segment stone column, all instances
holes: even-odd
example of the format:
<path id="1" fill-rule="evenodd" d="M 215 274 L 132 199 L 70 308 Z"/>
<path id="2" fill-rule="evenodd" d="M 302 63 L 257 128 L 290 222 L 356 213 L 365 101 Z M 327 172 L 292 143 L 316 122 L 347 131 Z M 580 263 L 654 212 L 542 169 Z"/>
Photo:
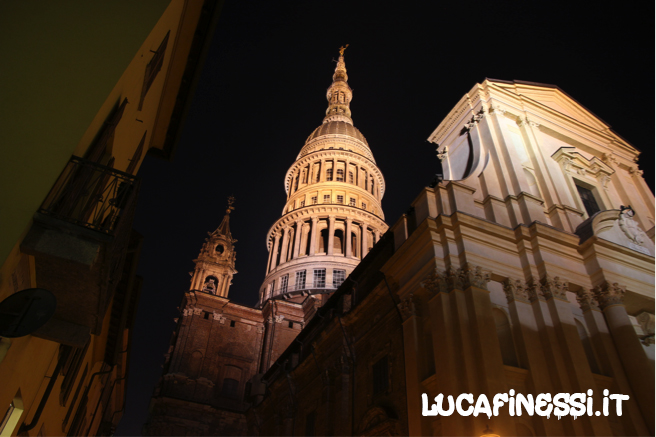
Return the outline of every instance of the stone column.
<path id="1" fill-rule="evenodd" d="M 600 368 L 599 373 L 613 378 L 618 389 L 618 393 L 630 395 L 631 397 L 628 402 L 623 404 L 623 414 L 621 420 L 626 435 L 648 435 L 649 433 L 633 393 L 609 331 L 603 315 L 591 291 L 582 287 L 577 293 L 577 300 L 582 311 L 593 349 Z M 594 392 L 594 403 L 599 406 L 602 401 L 601 393 Z"/>
<path id="2" fill-rule="evenodd" d="M 350 160 L 345 160 L 345 169 L 344 182 L 349 183 L 350 183 L 349 177 L 350 165 Z M 348 204 L 347 200 L 346 203 Z"/>
<path id="3" fill-rule="evenodd" d="M 605 281 L 600 285 L 594 288 L 594 292 L 605 317 L 619 356 L 644 419 L 652 435 L 654 434 L 655 409 L 653 392 L 654 382 L 654 367 L 650 363 L 643 349 L 623 304 L 625 289 L 617 284 Z"/>
<path id="4" fill-rule="evenodd" d="M 312 256 L 316 254 L 317 233 L 318 221 L 318 217 L 312 217 L 311 221 L 310 242 L 310 251 L 307 256 Z"/>
<path id="5" fill-rule="evenodd" d="M 225 274 L 224 274 L 217 275 L 218 278 L 215 291 L 217 296 L 222 296 L 223 294 L 223 290 L 225 286 L 226 279 L 226 275 Z"/>
<path id="6" fill-rule="evenodd" d="M 266 271 L 267 273 L 270 272 L 272 261 L 272 256 L 274 248 L 273 246 L 273 244 L 269 250 L 269 253 L 268 258 Z"/>
<path id="7" fill-rule="evenodd" d="M 347 218 L 346 220 L 345 243 L 345 256 L 348 257 L 352 257 L 351 236 L 351 232 L 352 222 L 351 218 Z"/>
<path id="8" fill-rule="evenodd" d="M 222 297 L 227 297 L 230 284 L 231 278 L 229 274 L 224 274 L 223 277 L 223 286 L 220 295 Z M 219 294 L 218 291 L 217 294 Z"/>
<path id="9" fill-rule="evenodd" d="M 367 238 L 368 230 L 367 226 L 364 222 L 362 225 L 361 240 L 362 240 L 361 253 L 361 259 L 365 258 L 368 252 L 368 245 Z"/>
<path id="10" fill-rule="evenodd" d="M 550 371 L 545 354 L 549 352 L 542 347 L 538 326 L 532 306 L 529 300 L 529 290 L 533 286 L 519 280 L 507 279 L 504 283 L 504 290 L 508 303 L 508 309 L 512 325 L 512 332 L 517 348 L 517 357 L 522 367 L 532 369 L 527 375 L 527 385 L 531 385 L 537 393 L 551 393 L 556 392 L 549 376 Z M 535 415 L 533 419 L 534 428 L 537 435 L 564 435 L 564 430 L 560 421 L 549 420 L 545 417 Z M 537 295 L 533 294 L 532 299 L 537 299 Z"/>
<path id="11" fill-rule="evenodd" d="M 562 351 L 562 358 L 567 372 L 563 376 L 564 381 L 569 379 L 569 385 L 565 385 L 565 391 L 581 393 L 597 386 L 595 381 L 576 326 L 570 303 L 567 297 L 568 283 L 556 277 L 552 279 L 547 276 L 542 280 L 541 290 L 546 299 L 558 343 Z M 574 420 L 570 417 L 564 418 L 564 423 L 566 434 L 572 434 L 568 431 L 567 423 L 571 422 L 569 426 L 574 431 L 574 435 L 612 435 L 613 433 L 605 416 L 600 420 L 596 417 L 584 415 L 579 420 Z"/>
<path id="12" fill-rule="evenodd" d="M 325 159 L 321 159 L 320 168 L 319 170 L 320 174 L 320 182 L 325 182 L 326 180 L 326 173 L 325 169 L 326 165 L 326 161 Z"/>
<path id="13" fill-rule="evenodd" d="M 278 252 L 280 237 L 280 233 L 276 233 L 275 235 L 274 244 L 272 250 L 273 254 L 271 262 L 271 271 L 277 267 L 277 262 Z"/>
<path id="14" fill-rule="evenodd" d="M 283 235 L 281 247 L 280 252 L 280 264 L 284 264 L 286 261 L 288 247 L 290 228 L 286 226 L 283 230 Z"/>
<path id="15" fill-rule="evenodd" d="M 408 411 L 414 413 L 408 415 L 408 435 L 427 435 L 431 434 L 429 429 L 422 430 L 422 422 L 426 422 L 419 413 L 422 408 L 422 403 L 421 396 L 424 390 L 421 384 L 420 365 L 421 360 L 420 357 L 422 346 L 420 340 L 422 334 L 420 326 L 420 322 L 412 293 L 407 297 L 402 299 L 398 306 L 403 318 L 403 330 L 406 386 Z M 430 402 L 434 399 L 429 398 Z"/>
<path id="16" fill-rule="evenodd" d="M 332 256 L 334 253 L 334 245 L 335 223 L 335 216 L 330 215 L 329 218 L 328 244 L 328 246 L 326 252 L 328 256 Z"/>
<path id="17" fill-rule="evenodd" d="M 302 230 L 303 221 L 297 221 L 296 224 L 295 240 L 294 244 L 293 253 L 293 259 L 298 258 L 300 249 L 300 245 Z"/>
<path id="18" fill-rule="evenodd" d="M 374 245 L 376 242 L 377 244 L 380 239 L 380 231 L 378 229 L 374 229 L 375 240 Z"/>

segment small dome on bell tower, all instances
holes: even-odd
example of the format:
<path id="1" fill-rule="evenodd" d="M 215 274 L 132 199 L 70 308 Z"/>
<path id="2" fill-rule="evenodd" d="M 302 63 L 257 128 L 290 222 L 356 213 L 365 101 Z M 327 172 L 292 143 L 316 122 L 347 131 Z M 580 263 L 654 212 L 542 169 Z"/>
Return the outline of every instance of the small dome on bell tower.
<path id="1" fill-rule="evenodd" d="M 228 207 L 225 215 L 219 227 L 213 232 L 209 233 L 202 247 L 198 258 L 194 260 L 196 266 L 192 274 L 190 290 L 205 292 L 227 298 L 233 275 L 238 272 L 234 269 L 236 256 L 234 245 L 238 240 L 232 238 L 229 225 L 230 214 L 233 209 L 234 197 L 230 196 L 228 200 Z"/>

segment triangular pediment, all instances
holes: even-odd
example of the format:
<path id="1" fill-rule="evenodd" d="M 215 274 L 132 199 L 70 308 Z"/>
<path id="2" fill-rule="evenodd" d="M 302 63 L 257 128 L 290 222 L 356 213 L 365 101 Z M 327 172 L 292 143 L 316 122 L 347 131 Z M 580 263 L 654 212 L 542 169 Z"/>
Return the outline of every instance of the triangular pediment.
<path id="1" fill-rule="evenodd" d="M 563 115 L 569 118 L 574 119 L 586 125 L 601 131 L 610 130 L 610 126 L 555 85 L 518 81 L 498 81 L 494 79 L 487 79 L 495 85 L 505 90 L 521 96 L 525 99 L 546 107 Z"/>

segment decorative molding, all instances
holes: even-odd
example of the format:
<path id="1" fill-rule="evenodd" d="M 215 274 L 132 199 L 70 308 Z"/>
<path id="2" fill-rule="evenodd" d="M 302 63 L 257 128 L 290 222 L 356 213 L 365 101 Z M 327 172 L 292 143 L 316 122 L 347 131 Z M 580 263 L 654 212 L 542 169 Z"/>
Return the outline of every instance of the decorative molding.
<path id="1" fill-rule="evenodd" d="M 274 318 L 276 323 L 282 323 L 284 320 L 284 316 L 282 315 L 276 315 Z"/>
<path id="2" fill-rule="evenodd" d="M 442 161 L 447 158 L 448 154 L 448 147 L 446 146 L 445 145 L 441 152 L 438 147 L 437 151 L 437 155 L 436 155 L 439 161 Z"/>
<path id="3" fill-rule="evenodd" d="M 545 297 L 542 291 L 542 287 L 535 281 L 531 277 L 526 283 L 526 287 L 525 289 L 529 297 L 529 302 L 533 303 L 540 300 L 545 301 Z"/>
<path id="4" fill-rule="evenodd" d="M 617 159 L 612 152 L 609 153 L 604 153 L 601 158 L 604 163 L 611 167 L 614 167 L 619 165 L 619 163 Z"/>
<path id="5" fill-rule="evenodd" d="M 491 276 L 490 272 L 485 270 L 481 267 L 467 263 L 461 268 L 456 270 L 451 266 L 441 273 L 436 269 L 429 274 L 428 276 L 420 285 L 434 295 L 442 292 L 447 293 L 455 289 L 461 290 L 465 290 L 470 287 L 476 287 L 487 291 L 487 282 L 491 281 Z"/>
<path id="6" fill-rule="evenodd" d="M 401 313 L 404 322 L 411 317 L 419 315 L 417 306 L 414 301 L 414 296 L 411 292 L 408 297 L 400 302 L 397 306 Z"/>
<path id="7" fill-rule="evenodd" d="M 621 286 L 617 283 L 611 283 L 605 280 L 603 283 L 594 287 L 593 292 L 599 304 L 600 308 L 604 309 L 609 306 L 614 305 L 622 305 L 623 303 L 624 295 L 626 291 L 625 287 Z"/>
<path id="8" fill-rule="evenodd" d="M 568 284 L 560 280 L 558 276 L 554 277 L 553 279 L 547 275 L 541 280 L 541 290 L 546 299 L 550 299 L 555 298 L 566 301 L 568 300 L 566 294 L 568 290 Z"/>
<path id="9" fill-rule="evenodd" d="M 506 294 L 507 302 L 510 303 L 516 300 L 518 301 L 527 303 L 530 302 L 528 293 L 526 285 L 521 280 L 517 280 L 508 278 L 503 282 L 503 286 L 505 294 Z"/>
<path id="10" fill-rule="evenodd" d="M 599 310 L 599 304 L 596 299 L 592 291 L 586 288 L 582 287 L 576 294 L 577 296 L 577 300 L 579 304 L 581 309 L 585 312 L 591 310 Z"/>
<path id="11" fill-rule="evenodd" d="M 226 318 L 220 313 L 214 312 L 213 315 L 213 319 L 217 321 L 223 325 L 226 320 Z"/>
<path id="12" fill-rule="evenodd" d="M 505 115 L 506 112 L 507 111 L 498 106 L 493 106 L 492 109 L 492 114 L 497 115 L 501 117 Z"/>
<path id="13" fill-rule="evenodd" d="M 487 284 L 491 279 L 491 273 L 488 271 L 484 271 L 482 267 L 478 266 L 475 266 L 470 263 L 466 263 L 463 268 L 459 269 L 459 275 L 463 284 L 465 288 L 469 288 L 471 286 L 479 288 L 487 291 Z"/>
<path id="14" fill-rule="evenodd" d="M 639 177 L 643 177 L 644 173 L 644 171 L 639 169 L 636 167 L 630 167 L 629 170 L 628 169 L 630 175 L 634 177 L 638 176 Z"/>
<path id="15" fill-rule="evenodd" d="M 481 107 L 480 111 L 473 115 L 472 116 L 470 120 L 466 123 L 465 124 L 461 132 L 461 135 L 468 132 L 473 128 L 485 117 L 486 113 L 485 109 Z"/>

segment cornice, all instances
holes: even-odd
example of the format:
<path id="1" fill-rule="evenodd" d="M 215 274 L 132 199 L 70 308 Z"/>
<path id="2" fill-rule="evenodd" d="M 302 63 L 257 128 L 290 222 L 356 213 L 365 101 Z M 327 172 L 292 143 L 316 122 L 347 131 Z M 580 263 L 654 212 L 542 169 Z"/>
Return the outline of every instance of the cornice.
<path id="1" fill-rule="evenodd" d="M 331 215 L 345 215 L 353 218 L 355 222 L 363 222 L 380 230 L 381 234 L 385 232 L 389 227 L 384 220 L 372 213 L 362 209 L 341 204 L 319 204 L 299 208 L 282 216 L 272 225 L 267 234 L 267 249 L 269 245 L 272 235 L 279 231 L 286 225 L 294 223 L 297 221 L 310 219 L 314 217 L 322 218 L 326 218 Z"/>

